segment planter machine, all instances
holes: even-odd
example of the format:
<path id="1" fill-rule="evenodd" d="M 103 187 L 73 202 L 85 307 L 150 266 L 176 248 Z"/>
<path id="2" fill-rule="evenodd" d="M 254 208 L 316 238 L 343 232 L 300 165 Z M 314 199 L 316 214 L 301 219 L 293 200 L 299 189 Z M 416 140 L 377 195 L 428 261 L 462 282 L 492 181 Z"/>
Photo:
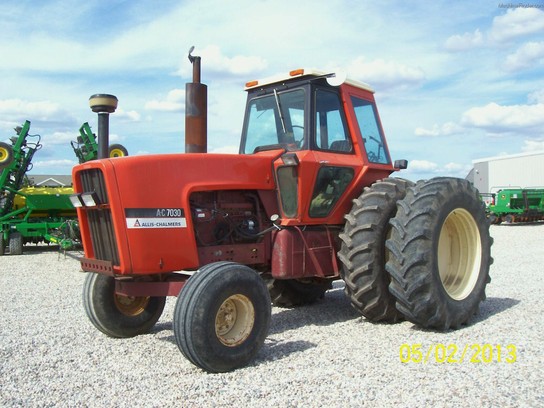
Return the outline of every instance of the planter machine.
<path id="1" fill-rule="evenodd" d="M 29 243 L 50 242 L 59 245 L 62 250 L 73 248 L 80 239 L 76 211 L 69 198 L 74 192 L 71 187 L 23 187 L 26 172 L 32 168 L 31 162 L 34 155 L 41 147 L 39 135 L 29 135 L 30 121 L 25 121 L 23 126 L 15 128 L 16 136 L 11 138 L 11 145 L 0 141 L 0 255 L 4 255 L 7 248 L 11 255 L 20 255 L 23 251 L 24 244 Z M 98 155 L 98 145 L 88 123 L 84 123 L 80 129 L 80 135 L 76 143 L 72 142 L 72 147 L 80 163 L 96 159 Z M 109 146 L 109 157 L 119 157 L 128 155 L 126 148 L 119 144 Z"/>
<path id="2" fill-rule="evenodd" d="M 518 223 L 535 222 L 544 220 L 544 188 L 502 188 L 492 195 L 492 200 L 488 207 L 488 216 L 492 224 L 509 223 Z"/>
<path id="3" fill-rule="evenodd" d="M 71 188 L 45 188 L 23 187 L 24 180 L 26 173 L 31 167 L 31 162 L 34 155 L 41 147 L 39 135 L 29 135 L 30 122 L 26 120 L 22 127 L 15 128 L 16 136 L 11 138 L 12 145 L 0 141 L 0 255 L 4 255 L 7 246 L 11 255 L 22 255 L 24 244 L 29 242 L 36 243 L 45 241 L 57 244 L 63 249 L 72 247 L 77 234 L 77 223 L 76 212 L 68 197 L 74 192 Z"/>

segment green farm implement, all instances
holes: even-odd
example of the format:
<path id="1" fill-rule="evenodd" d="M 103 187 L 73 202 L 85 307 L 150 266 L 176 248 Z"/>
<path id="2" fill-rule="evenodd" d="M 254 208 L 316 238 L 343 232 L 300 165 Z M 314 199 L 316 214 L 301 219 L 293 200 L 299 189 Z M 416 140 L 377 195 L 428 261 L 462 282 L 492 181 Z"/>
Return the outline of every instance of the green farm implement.
<path id="1" fill-rule="evenodd" d="M 79 234 L 76 211 L 69 199 L 74 190 L 70 187 L 24 187 L 25 173 L 32 168 L 31 162 L 34 155 L 42 146 L 39 135 L 29 135 L 30 122 L 26 121 L 22 126 L 15 129 L 16 135 L 10 138 L 11 144 L 0 141 L 0 255 L 5 254 L 5 249 L 9 248 L 9 254 L 21 254 L 25 243 L 51 242 L 58 245 L 63 249 L 72 248 L 79 238 Z M 98 158 L 98 143 L 87 121 L 79 129 L 79 135 L 76 142 L 70 142 L 80 164 Z M 109 157 L 120 157 L 129 155 L 126 148 L 119 144 L 111 144 L 108 150 Z"/>
<path id="2" fill-rule="evenodd" d="M 79 129 L 80 134 L 78 137 L 76 142 L 71 142 L 72 147 L 78 159 L 80 164 L 88 161 L 98 159 L 98 146 L 95 135 L 91 130 L 89 125 L 86 121 Z M 113 144 L 109 146 L 109 157 L 119 157 L 128 156 L 128 152 L 126 148 L 119 144 Z"/>
<path id="3" fill-rule="evenodd" d="M 69 199 L 69 195 L 73 193 L 73 188 L 46 188 L 24 187 L 25 173 L 32 167 L 31 162 L 34 155 L 41 147 L 39 135 L 29 135 L 30 122 L 26 121 L 22 126 L 15 129 L 16 135 L 10 139 L 11 143 L 0 142 L 0 255 L 4 254 L 7 246 L 11 255 L 22 254 L 24 243 L 52 242 L 64 249 L 72 247 L 78 235 L 76 212 Z"/>
<path id="4" fill-rule="evenodd" d="M 544 188 L 509 188 L 500 190 L 492 195 L 493 198 L 488 207 L 488 216 L 492 224 L 499 224 L 502 222 L 512 223 L 525 222 L 532 222 L 544 220 Z"/>

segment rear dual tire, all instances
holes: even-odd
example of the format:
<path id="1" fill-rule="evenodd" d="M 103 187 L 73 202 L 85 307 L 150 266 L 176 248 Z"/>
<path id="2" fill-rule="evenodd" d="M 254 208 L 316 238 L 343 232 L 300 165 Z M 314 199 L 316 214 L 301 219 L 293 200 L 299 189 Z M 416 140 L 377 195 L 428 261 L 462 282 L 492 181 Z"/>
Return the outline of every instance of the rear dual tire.
<path id="1" fill-rule="evenodd" d="M 490 251 L 492 240 L 489 234 L 489 224 L 485 214 L 485 207 L 476 189 L 465 180 L 453 178 L 435 178 L 415 184 L 399 179 L 385 179 L 367 188 L 359 198 L 355 200 L 351 211 L 346 217 L 346 226 L 340 237 L 343 243 L 338 256 L 343 263 L 342 276 L 346 284 L 345 290 L 354 308 L 369 320 L 394 322 L 404 318 L 421 326 L 444 330 L 466 324 L 478 309 L 481 301 L 485 299 L 485 287 L 490 280 L 489 269 L 492 262 Z"/>
<path id="2" fill-rule="evenodd" d="M 484 203 L 480 200 L 478 192 L 467 180 L 452 178 L 435 178 L 428 181 L 419 182 L 407 192 L 406 197 L 399 202 L 396 216 L 391 221 L 392 231 L 386 245 L 391 254 L 385 268 L 391 277 L 390 291 L 396 299 L 396 307 L 408 320 L 421 326 L 443 330 L 459 327 L 467 323 L 478 310 L 480 302 L 485 299 L 485 286 L 490 282 L 489 269 L 492 262 L 490 251 L 492 240 L 489 234 L 489 224 L 486 218 Z"/>
<path id="3" fill-rule="evenodd" d="M 395 307 L 396 300 L 389 292 L 390 275 L 385 271 L 385 265 L 389 256 L 385 243 L 391 231 L 389 224 L 390 219 L 396 214 L 398 201 L 405 197 L 407 188 L 415 184 L 407 180 L 396 178 L 388 178 L 377 182 L 365 189 L 361 196 L 353 201 L 353 207 L 347 216 L 344 230 L 340 237 L 342 241 L 342 245 L 338 255 L 343 265 L 341 272 L 345 285 L 345 292 L 355 310 L 371 321 L 395 322 L 400 320 L 404 317 Z"/>

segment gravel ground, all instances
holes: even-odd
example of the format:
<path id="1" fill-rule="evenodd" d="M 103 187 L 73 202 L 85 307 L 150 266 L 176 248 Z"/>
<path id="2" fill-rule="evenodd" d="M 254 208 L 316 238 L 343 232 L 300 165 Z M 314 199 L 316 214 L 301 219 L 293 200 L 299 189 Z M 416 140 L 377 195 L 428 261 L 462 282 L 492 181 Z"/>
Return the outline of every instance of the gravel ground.
<path id="1" fill-rule="evenodd" d="M 263 348 L 250 366 L 227 374 L 208 374 L 191 365 L 178 350 L 171 327 L 175 298 L 168 299 L 165 311 L 152 333 L 131 339 L 111 339 L 97 331 L 88 320 L 82 307 L 81 294 L 84 277 L 75 258 L 41 247 L 25 249 L 25 255 L 0 257 L 0 406 L 90 406 L 94 407 L 233 406 L 258 407 L 377 406 L 544 406 L 543 382 L 544 378 L 543 352 L 544 326 L 542 322 L 543 303 L 544 224 L 491 226 L 491 233 L 495 240 L 492 252 L 495 260 L 491 270 L 492 281 L 487 288 L 487 299 L 470 326 L 444 333 L 420 329 L 408 322 L 393 325 L 368 323 L 352 310 L 339 281 L 318 304 L 295 309 L 273 309 L 271 330 Z M 461 350 L 453 357 L 458 360 L 465 346 L 489 344 L 493 346 L 492 362 L 471 362 L 468 356 L 477 352 L 470 347 L 462 363 L 435 362 L 436 347 L 432 349 L 428 363 L 401 362 L 399 352 L 403 344 L 420 344 L 424 355 L 435 344 L 456 345 Z M 516 346 L 516 362 L 508 363 L 512 358 L 507 345 Z M 501 362 L 497 361 L 497 345 L 501 346 Z"/>

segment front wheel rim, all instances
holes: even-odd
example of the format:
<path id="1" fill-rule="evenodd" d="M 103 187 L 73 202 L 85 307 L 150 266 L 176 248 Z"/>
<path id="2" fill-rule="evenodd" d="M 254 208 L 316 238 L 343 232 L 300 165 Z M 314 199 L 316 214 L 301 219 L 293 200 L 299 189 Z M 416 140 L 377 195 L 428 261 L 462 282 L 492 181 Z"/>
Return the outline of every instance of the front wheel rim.
<path id="1" fill-rule="evenodd" d="M 216 315 L 215 324 L 215 329 L 216 335 L 219 341 L 226 346 L 231 347 L 237 346 L 244 342 L 249 336 L 253 328 L 255 319 L 255 312 L 253 304 L 245 295 L 237 294 L 229 297 L 222 303 Z"/>
<path id="2" fill-rule="evenodd" d="M 127 296 L 115 294 L 114 297 L 115 304 L 118 310 L 123 314 L 130 317 L 136 316 L 144 312 L 150 301 L 150 297 L 146 297 L 142 296 L 139 297 Z"/>
<path id="3" fill-rule="evenodd" d="M 481 265 L 482 248 L 480 234 L 477 224 L 472 215 L 466 210 L 461 208 L 457 208 L 448 214 L 441 228 L 438 246 L 438 266 L 441 282 L 448 295 L 455 300 L 459 301 L 464 299 L 471 294 L 476 284 L 478 278 Z"/>

